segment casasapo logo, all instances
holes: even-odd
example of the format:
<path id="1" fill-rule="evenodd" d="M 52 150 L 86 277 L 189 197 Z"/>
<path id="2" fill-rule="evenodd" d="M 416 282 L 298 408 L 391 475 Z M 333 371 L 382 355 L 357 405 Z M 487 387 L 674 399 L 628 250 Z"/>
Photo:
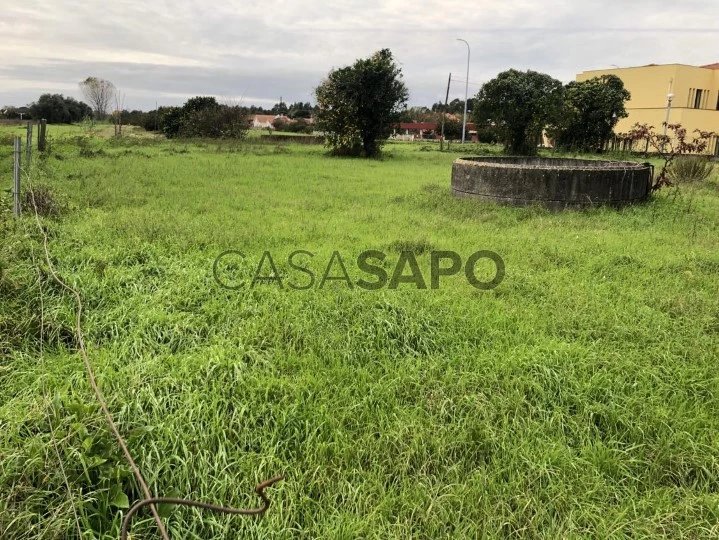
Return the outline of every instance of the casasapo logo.
<path id="1" fill-rule="evenodd" d="M 393 266 L 385 253 L 378 250 L 367 250 L 352 258 L 343 257 L 339 251 L 334 250 L 325 264 L 318 260 L 315 253 L 302 249 L 290 252 L 285 258 L 274 258 L 270 251 L 265 251 L 254 260 L 238 250 L 227 250 L 218 255 L 213 264 L 213 276 L 217 284 L 224 289 L 235 290 L 246 288 L 252 289 L 260 285 L 267 285 L 294 290 L 323 289 L 328 282 L 343 283 L 349 289 L 358 288 L 370 291 L 413 286 L 417 289 L 439 289 L 442 278 L 463 273 L 468 284 L 479 290 L 495 289 L 503 280 L 505 275 L 505 265 L 503 260 L 496 252 L 485 250 L 476 251 L 463 260 L 460 254 L 453 251 L 431 251 L 429 255 L 429 268 L 422 269 L 413 251 L 401 251 L 396 262 Z M 478 274 L 477 269 L 479 265 L 491 268 L 490 275 Z M 351 279 L 347 261 L 357 270 L 352 274 L 361 276 Z M 277 261 L 284 263 L 282 273 L 278 268 Z"/>

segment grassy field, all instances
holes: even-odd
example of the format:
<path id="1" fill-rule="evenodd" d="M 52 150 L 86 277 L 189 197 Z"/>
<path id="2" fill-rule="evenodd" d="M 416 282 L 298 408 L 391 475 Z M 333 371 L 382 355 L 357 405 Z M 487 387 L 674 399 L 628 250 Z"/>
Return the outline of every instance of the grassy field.
<path id="1" fill-rule="evenodd" d="M 240 506 L 256 506 L 255 484 L 283 472 L 287 479 L 267 492 L 273 503 L 264 518 L 230 517 L 177 508 L 161 508 L 172 538 L 676 538 L 715 538 L 719 533 L 719 189 L 716 176 L 701 189 L 664 190 L 643 206 L 553 213 L 537 208 L 505 208 L 450 196 L 450 163 L 460 154 L 421 144 L 390 144 L 383 160 L 332 159 L 316 146 L 171 142 L 141 136 L 113 140 L 51 125 L 51 154 L 34 160 L 32 182 L 50 186 L 67 208 L 61 217 L 42 219 L 58 274 L 80 291 L 86 308 L 83 323 L 90 357 L 118 424 L 154 492 Z M 29 213 L 6 226 L 0 246 L 0 389 L 0 538 L 77 538 L 78 523 L 84 538 L 116 538 L 127 505 L 142 497 L 94 400 L 75 342 L 73 300 L 49 278 L 36 225 Z M 264 251 L 269 250 L 283 277 L 307 281 L 287 264 L 288 254 L 302 248 L 315 254 L 310 263 L 319 280 L 334 250 L 340 253 L 354 281 L 362 276 L 353 260 L 367 248 L 385 251 L 390 272 L 403 249 L 414 250 L 427 282 L 431 250 L 454 250 L 465 259 L 479 249 L 495 250 L 506 263 L 506 279 L 490 292 L 473 289 L 462 275 L 443 278 L 440 289 L 417 290 L 411 283 L 370 292 L 335 281 L 301 291 L 264 283 L 232 291 L 220 288 L 212 276 L 216 255 L 228 249 L 243 251 L 246 261 L 225 270 L 235 279 L 250 280 Z M 0 131 L 0 190 L 10 188 L 8 128 Z M 144 510 L 133 526 L 133 538 L 156 538 L 150 514 Z"/>

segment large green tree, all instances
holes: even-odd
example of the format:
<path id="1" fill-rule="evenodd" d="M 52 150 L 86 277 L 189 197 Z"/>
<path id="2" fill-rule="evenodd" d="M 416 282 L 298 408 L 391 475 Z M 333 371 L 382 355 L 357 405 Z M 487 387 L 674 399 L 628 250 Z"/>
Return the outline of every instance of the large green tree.
<path id="1" fill-rule="evenodd" d="M 80 122 L 85 118 L 92 115 L 92 110 L 87 104 L 78 101 L 71 97 L 66 97 L 60 94 L 43 94 L 37 101 L 30 104 L 29 107 L 32 118 L 38 119 L 46 119 L 48 123 L 67 123 Z"/>
<path id="2" fill-rule="evenodd" d="M 476 125 L 491 125 L 505 148 L 505 152 L 514 155 L 536 155 L 538 142 L 543 129 L 556 123 L 561 112 L 562 104 L 563 86 L 561 82 L 546 74 L 533 71 L 522 71 L 510 69 L 484 84 L 475 98 L 473 116 Z"/>
<path id="3" fill-rule="evenodd" d="M 397 66 L 389 49 L 382 49 L 366 59 L 357 59 L 353 65 L 330 71 L 327 77 L 315 91 L 318 106 L 317 121 L 318 129 L 325 133 L 327 143 L 337 154 L 371 157 L 379 155 L 382 146 L 391 133 L 393 124 L 397 122 L 408 98 L 408 90 L 402 79 L 401 69 Z"/>
<path id="4" fill-rule="evenodd" d="M 614 75 L 605 75 L 580 82 L 570 82 L 565 88 L 565 108 L 556 133 L 556 144 L 564 148 L 588 151 L 601 151 L 611 136 L 615 126 L 620 119 L 628 116 L 624 105 L 631 97 L 620 78 Z"/>

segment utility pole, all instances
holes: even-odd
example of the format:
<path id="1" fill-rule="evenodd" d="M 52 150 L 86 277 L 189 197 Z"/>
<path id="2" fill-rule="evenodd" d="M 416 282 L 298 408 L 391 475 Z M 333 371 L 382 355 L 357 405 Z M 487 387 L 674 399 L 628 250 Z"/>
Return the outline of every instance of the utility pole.
<path id="1" fill-rule="evenodd" d="M 448 80 L 446 95 L 444 106 L 442 113 L 441 133 L 440 150 L 443 150 L 444 135 L 445 121 L 447 113 L 448 99 L 451 81 L 451 72 L 450 72 Z"/>
<path id="2" fill-rule="evenodd" d="M 467 65 L 465 85 L 465 93 L 464 108 L 463 121 L 462 140 L 462 144 L 465 144 L 465 140 L 467 117 L 467 112 L 468 90 L 469 73 L 470 57 L 470 48 L 469 43 L 465 40 L 461 38 L 456 39 L 465 43 L 467 47 Z"/>

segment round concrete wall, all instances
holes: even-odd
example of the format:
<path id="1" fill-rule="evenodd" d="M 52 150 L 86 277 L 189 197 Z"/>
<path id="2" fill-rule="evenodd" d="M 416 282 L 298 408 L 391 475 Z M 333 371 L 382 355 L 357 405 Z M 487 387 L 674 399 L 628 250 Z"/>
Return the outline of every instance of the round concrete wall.
<path id="1" fill-rule="evenodd" d="M 654 170 L 650 164 L 593 160 L 556 158 L 502 157 L 470 157 L 457 159 L 453 164 L 452 177 L 452 193 L 457 196 L 477 198 L 515 205 L 541 204 L 554 209 L 591 206 L 606 204 L 618 206 L 647 200 Z"/>

